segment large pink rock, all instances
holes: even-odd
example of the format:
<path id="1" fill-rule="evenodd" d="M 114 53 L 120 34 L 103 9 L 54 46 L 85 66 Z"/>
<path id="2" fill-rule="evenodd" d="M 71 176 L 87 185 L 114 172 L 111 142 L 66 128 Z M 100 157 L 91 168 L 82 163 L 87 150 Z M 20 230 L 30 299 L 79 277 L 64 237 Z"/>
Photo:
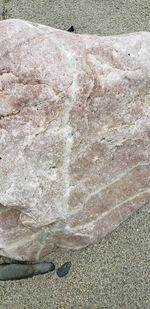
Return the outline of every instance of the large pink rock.
<path id="1" fill-rule="evenodd" d="M 131 213 L 150 200 L 150 33 L 145 32 L 106 37 L 73 34 L 41 25 L 19 20 L 0 21 L 0 173 L 0 255 L 22 260 L 38 260 L 47 254 L 56 247 L 72 248 L 77 249 L 87 245 L 111 231 L 127 218 Z"/>

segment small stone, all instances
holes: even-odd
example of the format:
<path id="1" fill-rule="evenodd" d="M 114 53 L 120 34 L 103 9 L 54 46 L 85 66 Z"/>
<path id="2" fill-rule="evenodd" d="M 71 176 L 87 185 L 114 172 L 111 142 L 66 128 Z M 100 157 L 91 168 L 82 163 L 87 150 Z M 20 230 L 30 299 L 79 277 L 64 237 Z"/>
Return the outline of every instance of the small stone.
<path id="1" fill-rule="evenodd" d="M 70 32 L 74 32 L 74 30 L 75 30 L 73 26 L 72 26 L 66 31 Z"/>
<path id="2" fill-rule="evenodd" d="M 64 263 L 59 269 L 58 267 L 57 274 L 59 277 L 63 277 L 67 275 L 69 271 L 71 266 L 71 262 L 68 262 Z"/>
<path id="3" fill-rule="evenodd" d="M 55 265 L 51 262 L 40 262 L 42 263 L 30 264 L 4 264 L 0 265 L 0 280 L 2 281 L 11 280 L 28 279 L 26 278 L 32 277 L 36 275 L 43 274 L 53 271 L 55 269 Z"/>

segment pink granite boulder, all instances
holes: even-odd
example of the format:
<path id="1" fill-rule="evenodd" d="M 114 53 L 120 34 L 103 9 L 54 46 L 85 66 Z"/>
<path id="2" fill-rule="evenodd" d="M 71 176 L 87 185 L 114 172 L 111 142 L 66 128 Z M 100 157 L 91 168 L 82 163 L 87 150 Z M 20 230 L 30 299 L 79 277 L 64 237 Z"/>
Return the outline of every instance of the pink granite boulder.
<path id="1" fill-rule="evenodd" d="M 25 21 L 12 19 L 0 22 L 0 202 L 0 255 L 21 260 L 39 260 L 57 247 L 78 249 L 91 243 L 114 229 L 133 212 L 150 200 L 150 33 L 144 32 L 106 37 L 101 37 L 94 35 L 80 35 Z"/>

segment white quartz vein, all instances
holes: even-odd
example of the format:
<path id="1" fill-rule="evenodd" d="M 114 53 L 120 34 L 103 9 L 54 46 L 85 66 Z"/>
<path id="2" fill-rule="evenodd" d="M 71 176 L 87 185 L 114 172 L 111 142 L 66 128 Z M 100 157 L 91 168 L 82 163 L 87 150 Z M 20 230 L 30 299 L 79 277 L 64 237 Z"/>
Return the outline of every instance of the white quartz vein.
<path id="1" fill-rule="evenodd" d="M 124 177 L 137 168 L 137 167 L 148 166 L 150 165 L 150 162 L 142 162 L 140 163 L 139 163 L 126 170 L 126 171 L 122 173 L 116 178 L 112 181 L 104 186 L 96 190 L 88 195 L 84 203 L 84 205 L 93 197 L 96 195 L 100 194 L 102 191 L 107 189 L 112 185 L 123 178 Z"/>
<path id="2" fill-rule="evenodd" d="M 120 222 L 124 220 L 121 215 L 119 209 L 121 206 L 129 202 L 134 201 L 134 199 L 138 198 L 145 194 L 150 194 L 150 189 L 148 190 L 142 191 L 136 194 L 129 197 L 125 200 L 117 204 L 110 209 L 104 212 L 100 215 L 94 220 L 87 223 L 81 226 L 82 225 L 75 226 L 74 228 L 67 226 L 67 231 L 71 233 L 76 233 L 76 236 L 80 229 L 81 231 L 86 229 L 86 227 L 88 232 L 89 230 L 89 223 L 92 227 L 92 223 L 93 225 L 100 221 L 104 218 L 108 216 L 113 212 L 117 210 L 118 210 L 118 214 L 116 212 L 116 216 L 119 214 L 121 218 Z M 87 232 L 85 232 L 85 235 L 87 235 Z M 83 233 L 80 234 L 83 236 Z"/>
<path id="3" fill-rule="evenodd" d="M 63 213 L 68 214 L 68 201 L 71 187 L 70 178 L 70 171 L 69 173 L 70 166 L 70 162 L 72 147 L 74 142 L 73 133 L 73 129 L 70 123 L 70 114 L 76 101 L 76 94 L 78 83 L 78 73 L 77 62 L 75 59 L 73 50 L 68 47 L 63 40 L 61 40 L 59 36 L 58 42 L 55 38 L 56 37 L 51 35 L 51 39 L 57 44 L 58 48 L 60 48 L 68 59 L 68 67 L 65 69 L 69 72 L 72 83 L 70 87 L 71 89 L 70 96 L 66 101 L 66 105 L 64 111 L 63 121 L 64 135 L 65 146 L 64 147 L 64 164 L 63 168 L 64 174 L 64 191 L 65 191 L 63 199 Z"/>
<path id="4" fill-rule="evenodd" d="M 66 103 L 63 120 L 63 125 L 66 129 L 65 133 L 64 134 L 64 138 L 66 141 L 64 151 L 64 184 L 65 188 L 64 203 L 64 209 L 66 209 L 67 211 L 68 205 L 68 200 L 71 186 L 70 181 L 70 174 L 69 170 L 70 168 L 70 164 L 71 152 L 74 141 L 73 134 L 73 127 L 72 129 L 69 119 L 70 115 L 70 111 L 71 113 L 73 107 L 76 100 L 77 79 L 78 73 L 77 75 L 76 69 L 73 68 L 73 70 L 72 74 L 74 79 L 72 85 L 72 92 L 71 96 Z M 75 67 L 76 64 L 73 58 L 72 57 L 71 61 Z"/>

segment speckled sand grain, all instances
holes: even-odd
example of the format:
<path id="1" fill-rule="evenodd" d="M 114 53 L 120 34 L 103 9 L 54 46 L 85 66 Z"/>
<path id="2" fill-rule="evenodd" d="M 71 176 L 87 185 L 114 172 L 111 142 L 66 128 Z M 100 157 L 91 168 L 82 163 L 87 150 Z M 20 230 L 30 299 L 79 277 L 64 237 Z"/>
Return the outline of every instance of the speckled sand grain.
<path id="1" fill-rule="evenodd" d="M 9 282 L 0 282 L 0 309 L 80 309 L 146 309 L 150 308 L 150 204 L 147 204 L 139 211 L 133 215 L 116 230 L 100 242 L 80 251 L 72 252 L 61 251 L 52 254 L 46 259 L 54 262 L 57 268 L 66 261 L 72 261 L 72 266 L 70 273 L 65 278 L 58 278 L 55 272 L 25 280 Z M 60 0 L 4 0 L 7 11 L 6 18 L 20 18 L 42 23 L 58 28 L 67 30 L 73 24 L 77 33 L 95 33 L 101 35 L 106 35 L 144 30 L 145 31 L 150 31 L 150 0 Z M 2 12 L 2 7 L 3 1 L 0 0 L 0 12 Z"/>

